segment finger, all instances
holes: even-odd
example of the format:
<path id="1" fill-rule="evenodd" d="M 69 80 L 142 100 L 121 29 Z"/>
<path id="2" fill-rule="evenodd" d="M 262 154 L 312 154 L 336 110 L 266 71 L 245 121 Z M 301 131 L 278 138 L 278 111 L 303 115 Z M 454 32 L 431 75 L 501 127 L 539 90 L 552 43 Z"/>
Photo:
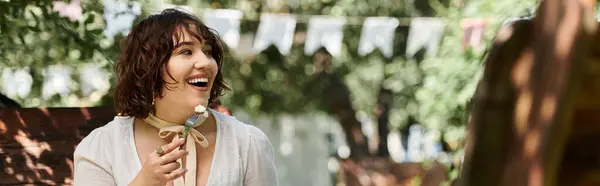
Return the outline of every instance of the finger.
<path id="1" fill-rule="evenodd" d="M 160 164 L 163 165 L 176 161 L 178 159 L 185 157 L 189 152 L 185 150 L 175 150 L 160 157 Z"/>
<path id="2" fill-rule="evenodd" d="M 163 173 L 169 173 L 174 171 L 180 168 L 181 168 L 181 164 L 178 162 L 173 162 L 162 166 L 162 168 L 161 168 Z"/>
<path id="3" fill-rule="evenodd" d="M 180 139 L 175 140 L 163 147 L 163 154 L 169 153 L 178 147 L 182 145 L 185 141 L 183 138 L 178 138 Z"/>
<path id="4" fill-rule="evenodd" d="M 178 169 L 170 173 L 166 174 L 165 175 L 165 179 L 168 181 L 170 181 L 182 176 L 187 172 L 187 169 L 185 168 L 180 168 L 182 169 Z"/>

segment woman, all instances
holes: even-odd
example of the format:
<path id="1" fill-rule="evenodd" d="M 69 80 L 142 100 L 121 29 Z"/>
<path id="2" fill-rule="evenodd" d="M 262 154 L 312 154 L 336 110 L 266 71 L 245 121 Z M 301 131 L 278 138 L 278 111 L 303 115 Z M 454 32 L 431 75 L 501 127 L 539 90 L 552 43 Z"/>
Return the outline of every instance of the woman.
<path id="1" fill-rule="evenodd" d="M 81 141 L 74 152 L 74 185 L 96 186 L 105 185 L 155 186 L 172 185 L 180 186 L 210 185 L 227 186 L 232 185 L 265 186 L 277 185 L 273 149 L 268 139 L 262 131 L 255 127 L 241 122 L 230 116 L 208 109 L 206 117 L 200 117 L 202 121 L 194 123 L 187 137 L 183 138 L 184 126 L 189 117 L 195 114 L 195 108 L 199 105 L 205 107 L 220 96 L 226 88 L 221 71 L 223 60 L 223 44 L 215 34 L 194 16 L 174 9 L 168 9 L 159 14 L 153 15 L 142 21 L 134 27 L 124 41 L 123 51 L 116 67 L 117 83 L 115 94 L 116 107 L 119 115 L 106 125 L 93 131 Z"/>

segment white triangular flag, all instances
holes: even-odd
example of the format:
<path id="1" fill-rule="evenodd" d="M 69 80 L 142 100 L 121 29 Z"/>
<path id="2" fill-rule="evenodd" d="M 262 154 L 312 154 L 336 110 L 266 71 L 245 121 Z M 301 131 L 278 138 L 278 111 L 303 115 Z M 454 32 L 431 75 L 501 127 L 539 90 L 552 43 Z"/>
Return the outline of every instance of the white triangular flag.
<path id="1" fill-rule="evenodd" d="M 411 20 L 411 24 L 409 32 L 406 50 L 406 54 L 410 59 L 421 49 L 425 48 L 427 55 L 432 56 L 436 56 L 444 30 L 445 24 L 442 19 L 434 18 L 415 18 Z"/>
<path id="2" fill-rule="evenodd" d="M 98 65 L 94 64 L 87 64 L 82 67 L 79 70 L 81 84 L 81 88 L 83 95 L 87 96 L 91 95 L 95 91 L 99 92 L 103 94 L 109 91 L 110 85 L 108 73 L 104 70 Z"/>
<path id="3" fill-rule="evenodd" d="M 439 130 L 435 129 L 429 129 L 424 133 L 423 140 L 423 148 L 425 156 L 429 159 L 434 159 L 438 157 L 442 152 L 442 148 L 441 144 L 439 140 L 441 134 Z"/>
<path id="4" fill-rule="evenodd" d="M 460 24 L 462 29 L 463 29 L 463 48 L 466 49 L 471 48 L 480 50 L 483 49 L 483 46 L 485 30 L 488 25 L 489 21 L 487 19 L 477 18 L 466 18 L 462 20 L 461 20 Z"/>
<path id="5" fill-rule="evenodd" d="M 418 125 L 414 125 L 409 128 L 410 134 L 409 132 L 408 140 L 407 155 L 405 160 L 409 162 L 419 162 L 423 160 L 424 156 L 423 145 L 422 147 L 424 135 L 422 127 Z"/>
<path id="6" fill-rule="evenodd" d="M 253 48 L 254 52 L 259 53 L 267 48 L 272 44 L 274 44 L 282 55 L 289 55 L 293 41 L 294 33 L 296 25 L 296 16 L 288 14 L 278 14 L 262 13 L 261 16 L 261 21 L 259 25 Z"/>
<path id="7" fill-rule="evenodd" d="M 204 23 L 210 28 L 214 29 L 228 46 L 231 48 L 236 49 L 238 46 L 240 38 L 240 20 L 244 14 L 240 10 L 228 9 L 204 9 Z"/>
<path id="8" fill-rule="evenodd" d="M 104 0 L 104 17 L 106 21 L 106 25 L 104 33 L 108 38 L 112 38 L 119 33 L 126 35 L 128 34 L 132 26 L 133 22 L 141 13 L 141 4 L 138 2 L 130 2 L 129 4 L 118 0 Z"/>
<path id="9" fill-rule="evenodd" d="M 29 67 L 25 67 L 25 68 L 12 71 L 11 69 L 5 68 L 2 73 L 3 87 L 3 91 L 6 96 L 14 98 L 16 97 L 25 98 L 29 95 L 33 83 L 33 79 L 29 72 Z"/>
<path id="10" fill-rule="evenodd" d="M 370 17 L 365 20 L 362 29 L 358 52 L 359 55 L 364 56 L 372 52 L 375 48 L 379 48 L 379 49 L 385 57 L 392 57 L 393 53 L 393 43 L 396 29 L 399 25 L 399 20 L 395 18 L 387 17 Z"/>
<path id="11" fill-rule="evenodd" d="M 239 43 L 238 47 L 235 52 L 236 55 L 235 56 L 240 58 L 241 59 L 242 59 L 248 56 L 255 54 L 253 47 L 254 43 L 255 35 L 253 32 L 247 32 L 249 33 L 245 33 L 241 34 Z"/>
<path id="12" fill-rule="evenodd" d="M 339 56 L 341 52 L 343 36 L 343 27 L 346 21 L 343 17 L 314 16 L 310 20 L 307 33 L 305 47 L 305 54 L 310 55 L 317 51 L 320 47 L 325 47 L 330 54 L 334 56 Z"/>
<path id="13" fill-rule="evenodd" d="M 45 69 L 42 73 L 44 76 L 44 83 L 42 87 L 42 96 L 45 100 L 56 94 L 60 94 L 62 97 L 67 96 L 70 92 L 70 87 L 72 82 L 71 75 L 73 69 L 70 67 L 62 65 L 54 65 Z"/>

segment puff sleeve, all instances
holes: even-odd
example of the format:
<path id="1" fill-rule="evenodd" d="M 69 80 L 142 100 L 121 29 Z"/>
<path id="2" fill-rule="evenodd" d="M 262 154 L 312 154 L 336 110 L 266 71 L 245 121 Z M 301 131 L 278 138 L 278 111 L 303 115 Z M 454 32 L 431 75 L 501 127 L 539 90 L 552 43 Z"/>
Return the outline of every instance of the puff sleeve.
<path id="1" fill-rule="evenodd" d="M 278 184 L 275 165 L 274 151 L 272 145 L 269 140 L 267 136 L 259 129 L 251 125 L 247 125 L 249 128 L 249 142 L 246 175 L 244 181 L 244 186 L 277 186 Z"/>
<path id="2" fill-rule="evenodd" d="M 79 143 L 74 153 L 74 186 L 112 186 L 116 185 L 113 175 L 111 173 L 111 166 L 109 163 L 107 153 L 108 147 L 111 142 L 105 127 L 101 127 L 94 130 Z"/>

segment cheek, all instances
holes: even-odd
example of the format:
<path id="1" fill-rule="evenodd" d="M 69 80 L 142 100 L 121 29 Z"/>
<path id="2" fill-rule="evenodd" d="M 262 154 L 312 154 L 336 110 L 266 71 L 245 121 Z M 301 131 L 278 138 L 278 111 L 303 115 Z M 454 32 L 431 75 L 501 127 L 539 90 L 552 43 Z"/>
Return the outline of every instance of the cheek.
<path id="1" fill-rule="evenodd" d="M 165 69 L 164 70 L 163 76 L 166 82 L 172 83 L 176 83 L 177 82 L 181 83 L 184 81 L 184 77 L 186 73 L 186 69 L 189 69 L 184 66 L 184 63 L 179 62 L 176 60 L 171 59 L 167 64 Z"/>
<path id="2" fill-rule="evenodd" d="M 216 77 L 216 75 L 218 72 L 219 67 L 213 58 L 212 60 L 211 58 L 210 70 L 214 80 L 214 77 Z"/>

